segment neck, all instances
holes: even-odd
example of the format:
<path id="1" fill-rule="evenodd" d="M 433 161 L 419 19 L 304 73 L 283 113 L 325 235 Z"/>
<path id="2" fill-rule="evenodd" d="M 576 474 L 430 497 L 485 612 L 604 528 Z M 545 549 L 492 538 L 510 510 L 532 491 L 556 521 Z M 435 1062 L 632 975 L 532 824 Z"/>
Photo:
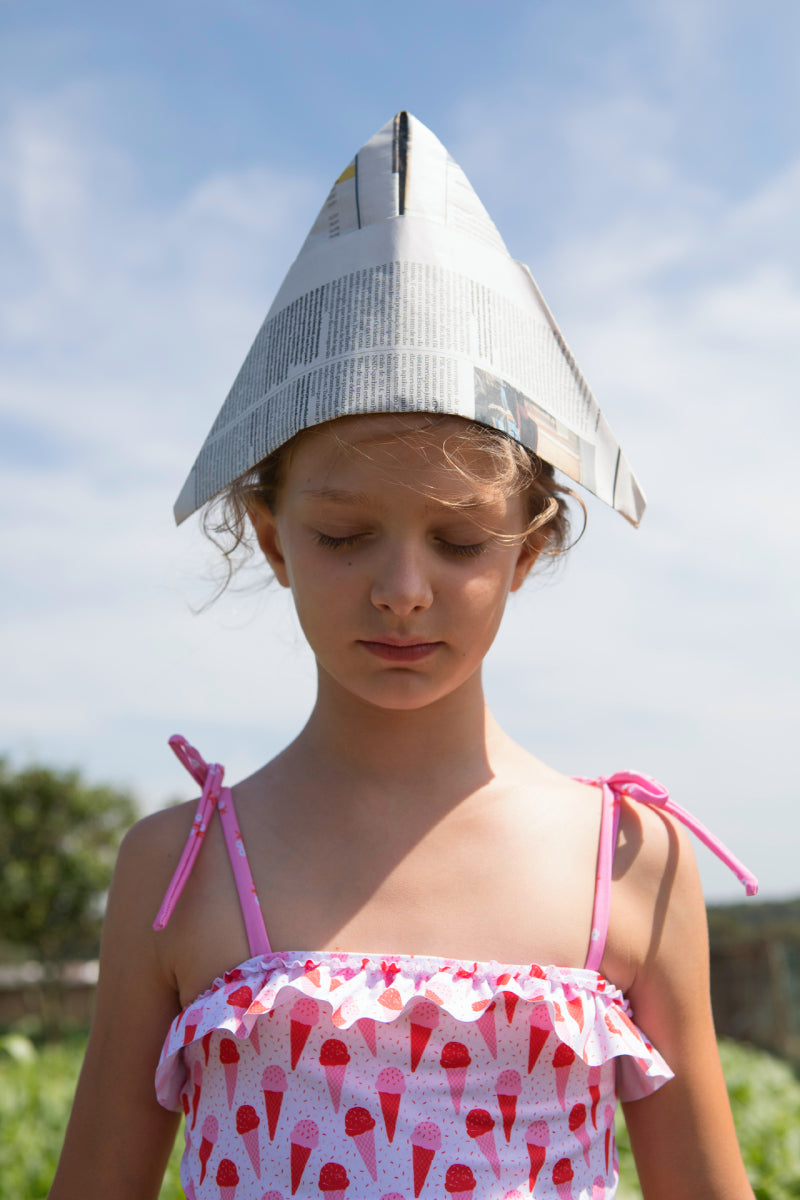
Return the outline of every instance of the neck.
<path id="1" fill-rule="evenodd" d="M 320 772 L 360 781 L 368 788 L 377 783 L 406 791 L 416 787 L 429 794 L 432 786 L 449 793 L 467 786 L 471 789 L 491 779 L 493 752 L 505 738 L 486 705 L 479 673 L 454 692 L 433 704 L 410 710 L 385 709 L 360 700 L 325 676 L 320 675 L 317 700 L 308 722 L 293 747 Z"/>

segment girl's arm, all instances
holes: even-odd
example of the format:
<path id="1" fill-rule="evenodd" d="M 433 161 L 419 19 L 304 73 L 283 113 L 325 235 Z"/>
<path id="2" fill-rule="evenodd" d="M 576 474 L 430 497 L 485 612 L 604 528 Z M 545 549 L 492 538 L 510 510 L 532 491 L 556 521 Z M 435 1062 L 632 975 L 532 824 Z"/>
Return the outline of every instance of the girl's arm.
<path id="1" fill-rule="evenodd" d="M 93 1026 L 56 1175 L 49 1200 L 146 1200 L 157 1197 L 178 1124 L 179 1116 L 162 1109 L 155 1097 L 154 1076 L 163 1039 L 180 1006 L 174 984 L 161 960 L 151 924 L 161 898 L 159 890 L 169 877 L 164 846 L 162 813 L 135 825 L 122 844 L 110 892 L 102 939 L 99 981 Z"/>
<path id="2" fill-rule="evenodd" d="M 624 1113 L 645 1200 L 754 1200 L 740 1154 L 718 1052 L 711 1011 L 707 925 L 705 906 L 691 842 L 684 828 L 663 814 L 639 810 L 638 817 L 627 816 L 643 826 L 633 836 L 640 844 L 623 893 L 623 905 L 650 897 L 650 901 L 638 905 L 639 912 L 649 912 L 649 930 L 634 927 L 633 940 L 644 949 L 632 984 L 627 990 L 636 1022 L 662 1054 L 676 1077 L 650 1097 L 624 1105 Z"/>

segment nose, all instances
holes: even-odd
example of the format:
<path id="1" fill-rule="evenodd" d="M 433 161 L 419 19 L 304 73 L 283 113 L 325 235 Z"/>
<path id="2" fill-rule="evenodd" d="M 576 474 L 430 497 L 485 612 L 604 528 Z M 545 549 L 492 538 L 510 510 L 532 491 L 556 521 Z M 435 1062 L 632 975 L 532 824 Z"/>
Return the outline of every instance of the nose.
<path id="1" fill-rule="evenodd" d="M 371 588 L 371 600 L 375 607 L 401 617 L 407 616 L 416 611 L 423 611 L 431 605 L 434 593 L 432 583 L 426 565 L 426 556 L 424 548 L 407 544 L 388 546 L 376 569 Z"/>

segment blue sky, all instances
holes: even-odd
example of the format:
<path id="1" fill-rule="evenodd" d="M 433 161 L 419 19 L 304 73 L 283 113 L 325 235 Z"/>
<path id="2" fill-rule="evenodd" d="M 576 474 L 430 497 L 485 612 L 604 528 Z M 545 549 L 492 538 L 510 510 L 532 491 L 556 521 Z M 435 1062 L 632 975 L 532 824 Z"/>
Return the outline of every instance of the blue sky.
<path id="1" fill-rule="evenodd" d="M 647 494 L 650 506 L 639 532 L 591 501 L 588 535 L 560 571 L 515 598 L 486 674 L 495 714 L 526 747 L 561 769 L 587 775 L 632 766 L 658 776 L 760 874 L 768 897 L 797 893 L 799 832 L 794 756 L 798 635 L 797 379 L 800 375 L 800 98 L 796 57 L 800 10 L 793 0 L 694 0 L 476 4 L 142 3 L 135 6 L 0 0 L 0 548 L 4 653 L 0 747 L 18 764 L 34 757 L 132 787 L 148 808 L 192 792 L 163 743 L 177 729 L 240 777 L 275 752 L 300 724 L 312 698 L 313 670 L 283 593 L 241 589 L 197 617 L 214 560 L 193 522 L 172 528 L 172 503 L 283 276 L 336 176 L 363 142 L 403 106 L 430 126 L 465 170 L 515 256 L 529 263 Z M 701 852 L 705 886 L 711 898 L 735 898 L 738 886 Z"/>

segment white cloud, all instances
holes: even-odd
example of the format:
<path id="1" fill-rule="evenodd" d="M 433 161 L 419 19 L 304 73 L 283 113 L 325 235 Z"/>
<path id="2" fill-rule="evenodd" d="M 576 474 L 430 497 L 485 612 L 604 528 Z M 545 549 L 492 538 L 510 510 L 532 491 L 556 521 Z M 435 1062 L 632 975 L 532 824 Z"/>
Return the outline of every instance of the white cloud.
<path id="1" fill-rule="evenodd" d="M 143 182 L 123 153 L 98 137 L 85 115 L 86 89 L 69 90 L 37 102 L 19 100 L 0 136 L 1 185 L 10 209 L 7 253 L 12 266 L 0 307 L 0 327 L 9 351 L 1 381 L 4 408 L 23 419 L 41 421 L 73 441 L 79 438 L 100 450 L 125 425 L 136 430 L 137 438 L 125 438 L 119 448 L 121 458 L 158 445 L 163 434 L 179 439 L 187 423 L 195 435 L 181 449 L 203 437 L 265 312 L 268 301 L 288 263 L 286 247 L 296 245 L 313 217 L 310 180 L 255 167 L 202 180 L 184 196 L 160 203 L 142 194 Z M 35 371 L 29 369 L 33 347 L 39 359 Z"/>
<path id="2" fill-rule="evenodd" d="M 494 214 L 490 193 L 513 184 L 518 226 L 499 224 L 509 246 L 529 263 L 647 491 L 651 505 L 641 530 L 631 535 L 591 505 L 588 533 L 561 581 L 513 606 L 488 675 L 515 735 L 563 769 L 592 772 L 631 764 L 664 775 L 680 799 L 753 859 L 768 889 L 785 893 L 797 889 L 794 857 L 776 850 L 771 830 L 789 816 L 792 736 L 789 714 L 797 709 L 797 680 L 786 664 L 797 649 L 798 509 L 796 380 L 800 375 L 800 264 L 796 218 L 800 162 L 764 169 L 755 187 L 725 189 L 682 153 L 685 114 L 643 79 L 621 50 L 614 80 L 601 90 L 595 80 L 552 96 L 546 151 L 563 144 L 567 155 L 553 159 L 553 177 L 542 174 L 541 143 L 528 151 L 543 102 L 537 84 L 510 79 L 505 94 L 473 97 L 464 106 L 464 141 L 457 155 Z M 712 4 L 698 14 L 684 5 L 665 13 L 673 27 L 662 61 L 647 61 L 654 77 L 663 78 L 665 62 L 699 71 L 698 55 L 709 53 L 710 78 L 717 70 Z M 564 200 L 562 218 L 543 235 L 536 222 L 543 190 L 549 202 Z M 702 868 L 713 895 L 735 895 L 735 887 L 713 868 Z M 519 671 L 520 642 L 534 663 Z"/>
<path id="3" fill-rule="evenodd" d="M 544 107 L 542 86 L 510 78 L 505 95 L 457 97 L 464 133 L 451 148 L 476 184 L 515 254 L 528 258 L 650 496 L 651 509 L 639 534 L 591 503 L 589 533 L 559 580 L 518 597 L 487 671 L 498 716 L 517 736 L 565 769 L 592 772 L 633 764 L 663 775 L 722 833 L 747 837 L 763 863 L 776 852 L 752 826 L 752 797 L 775 823 L 787 802 L 791 744 L 786 722 L 795 683 L 787 671 L 787 646 L 796 634 L 796 422 L 799 164 L 783 166 L 744 196 L 733 196 L 685 166 L 674 112 L 643 85 L 620 48 L 615 79 L 566 88 Z M 259 163 L 197 179 L 178 196 L 158 197 L 137 164 L 97 130 L 93 116 L 104 94 L 84 86 L 34 102 L 21 97 L 0 137 L 0 194 L 4 198 L 7 284 L 0 302 L 0 329 L 7 351 L 0 373 L 0 399 L 7 415 L 56 447 L 55 462 L 6 472 L 0 483 L 2 511 L 16 514 L 0 528 L 0 561 L 14 569 L 2 599 L 10 648 L 2 716 L 11 750 L 80 762 L 98 777 L 128 778 L 157 801 L 182 784 L 162 744 L 174 725 L 239 775 L 270 755 L 297 728 L 310 704 L 314 672 L 282 593 L 229 598 L 203 617 L 187 617 L 187 599 L 198 603 L 209 557 L 192 525 L 173 531 L 170 504 L 331 181 L 271 170 Z M 673 6 L 670 62 L 714 46 L 707 21 L 697 26 L 692 5 Z M 783 858 L 773 887 L 789 891 L 794 864 Z M 531 212 L 547 215 L 547 236 L 527 225 Z"/>

